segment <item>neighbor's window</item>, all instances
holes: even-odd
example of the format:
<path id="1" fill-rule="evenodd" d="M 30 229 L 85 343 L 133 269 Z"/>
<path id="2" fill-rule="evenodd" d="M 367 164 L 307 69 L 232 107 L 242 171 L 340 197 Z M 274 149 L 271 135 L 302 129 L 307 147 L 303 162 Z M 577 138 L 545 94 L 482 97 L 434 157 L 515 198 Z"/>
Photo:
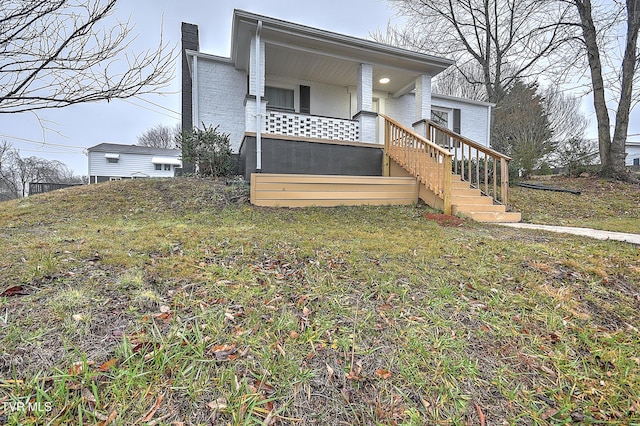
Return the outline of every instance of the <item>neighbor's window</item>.
<path id="1" fill-rule="evenodd" d="M 119 159 L 117 158 L 107 158 L 107 162 L 110 163 L 118 163 Z"/>
<path id="2" fill-rule="evenodd" d="M 634 159 L 633 160 L 633 165 L 635 166 L 639 166 L 640 164 L 640 158 L 636 158 Z"/>
<path id="3" fill-rule="evenodd" d="M 155 164 L 155 170 L 157 171 L 161 171 L 162 169 L 162 164 Z"/>
<path id="4" fill-rule="evenodd" d="M 283 109 L 294 111 L 295 110 L 294 101 L 294 89 L 289 89 L 266 86 L 265 91 L 265 95 L 268 102 L 267 106 L 272 108 Z"/>
<path id="5" fill-rule="evenodd" d="M 164 164 L 164 170 L 166 171 L 170 171 L 171 169 L 171 165 L 169 164 Z"/>

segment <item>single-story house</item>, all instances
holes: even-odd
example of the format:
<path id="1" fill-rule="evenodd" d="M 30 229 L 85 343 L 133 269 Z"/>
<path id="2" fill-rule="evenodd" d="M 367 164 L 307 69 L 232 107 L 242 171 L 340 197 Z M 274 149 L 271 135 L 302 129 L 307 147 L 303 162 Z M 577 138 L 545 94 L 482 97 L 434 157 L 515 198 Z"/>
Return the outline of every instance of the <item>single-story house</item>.
<path id="1" fill-rule="evenodd" d="M 626 142 L 626 166 L 640 166 L 640 142 Z"/>
<path id="2" fill-rule="evenodd" d="M 270 179 L 269 174 L 284 174 L 288 180 L 302 174 L 307 182 L 310 175 L 325 176 L 418 177 L 430 195 L 418 195 L 424 199 L 434 196 L 440 200 L 430 203 L 449 211 L 451 196 L 447 174 L 433 169 L 451 165 L 453 174 L 478 184 L 483 173 L 486 192 L 503 177 L 507 157 L 488 149 L 492 104 L 436 94 L 431 91 L 432 78 L 453 64 L 451 60 L 235 9 L 233 17 L 230 57 L 223 57 L 200 51 L 198 26 L 182 22 L 182 128 L 186 130 L 203 125 L 219 126 L 219 131 L 229 134 L 232 149 L 240 156 L 240 171 L 248 181 Z M 317 185 L 322 200 L 309 201 L 318 205 L 349 204 L 346 199 L 325 190 L 331 186 L 326 182 Z M 296 196 L 288 189 L 287 198 L 304 197 L 313 191 L 307 186 Z M 270 205 L 305 205 L 277 198 Z M 335 186 L 343 196 L 346 192 L 346 178 Z M 366 203 L 396 202 L 368 197 Z M 437 184 L 425 183 L 430 176 L 438 180 Z M 506 202 L 506 185 L 499 183 Z M 417 150 L 417 157 L 407 156 L 410 150 Z M 280 188 L 278 184 L 268 184 L 270 188 Z M 398 191 L 385 190 L 388 195 Z"/>
<path id="3" fill-rule="evenodd" d="M 113 180 L 140 178 L 174 177 L 176 169 L 182 167 L 181 151 L 177 149 L 169 149 L 157 148 L 134 145 L 128 145 L 108 143 L 102 143 L 87 149 L 88 155 L 88 166 L 89 184 L 98 183 Z"/>

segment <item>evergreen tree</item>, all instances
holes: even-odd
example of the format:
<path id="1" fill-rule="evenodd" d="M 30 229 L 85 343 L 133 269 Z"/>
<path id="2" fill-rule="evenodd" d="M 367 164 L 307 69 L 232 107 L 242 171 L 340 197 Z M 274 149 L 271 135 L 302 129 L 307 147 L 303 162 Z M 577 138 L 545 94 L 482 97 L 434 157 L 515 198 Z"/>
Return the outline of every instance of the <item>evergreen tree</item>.
<path id="1" fill-rule="evenodd" d="M 504 97 L 496 106 L 493 111 L 491 148 L 510 156 L 513 160 L 510 165 L 510 173 L 528 177 L 534 169 L 538 168 L 550 153 L 554 151 L 557 143 L 552 138 L 552 132 L 548 114 L 544 107 L 544 100 L 537 92 L 537 84 L 528 84 L 518 80 L 509 89 Z"/>

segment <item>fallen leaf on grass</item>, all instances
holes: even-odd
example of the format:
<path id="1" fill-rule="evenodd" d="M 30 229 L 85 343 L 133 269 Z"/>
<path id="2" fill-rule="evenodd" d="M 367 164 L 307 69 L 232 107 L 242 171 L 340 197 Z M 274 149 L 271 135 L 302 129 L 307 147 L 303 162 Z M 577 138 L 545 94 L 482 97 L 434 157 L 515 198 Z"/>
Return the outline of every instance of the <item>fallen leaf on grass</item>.
<path id="1" fill-rule="evenodd" d="M 327 371 L 328 375 L 329 381 L 333 382 L 333 378 L 334 372 L 333 368 L 326 364 Z"/>
<path id="2" fill-rule="evenodd" d="M 272 394 L 275 392 L 275 388 L 267 383 L 261 380 L 256 380 L 254 381 L 254 385 L 258 391 L 262 391 L 264 393 L 268 394 Z"/>
<path id="3" fill-rule="evenodd" d="M 541 414 L 540 418 L 543 420 L 546 420 L 552 417 L 558 413 L 559 411 L 558 409 L 554 408 L 549 408 Z"/>
<path id="4" fill-rule="evenodd" d="M 149 422 L 153 417 L 160 406 L 161 403 L 164 397 L 164 393 L 163 395 L 162 393 L 158 395 L 154 404 L 144 417 L 139 421 L 140 423 L 145 422 Z"/>
<path id="5" fill-rule="evenodd" d="M 17 286 L 13 286 L 6 289 L 1 293 L 0 292 L 0 297 L 8 297 L 20 295 L 27 295 L 29 294 L 23 286 L 19 285 Z"/>
<path id="6" fill-rule="evenodd" d="M 486 424 L 486 418 L 481 408 L 478 404 L 474 402 L 474 405 L 478 414 L 480 420 L 480 424 L 481 426 L 485 426 Z"/>
<path id="7" fill-rule="evenodd" d="M 100 365 L 100 366 L 98 369 L 98 371 L 102 372 L 106 372 L 107 371 L 117 364 L 118 360 L 119 359 L 113 358 L 109 360 Z"/>
<path id="8" fill-rule="evenodd" d="M 108 425 L 117 417 L 118 413 L 117 411 L 113 411 L 101 424 L 100 422 L 100 426 L 106 426 Z"/>
<path id="9" fill-rule="evenodd" d="M 159 320 L 167 321 L 171 319 L 173 317 L 173 313 L 169 312 L 162 312 L 164 313 L 157 314 L 153 317 Z"/>
<path id="10" fill-rule="evenodd" d="M 389 371 L 385 369 L 378 369 L 377 371 L 376 369 L 376 374 L 379 378 L 383 379 L 387 379 L 391 377 L 392 375 L 393 374 Z"/>
<path id="11" fill-rule="evenodd" d="M 216 400 L 209 403 L 206 405 L 212 410 L 216 410 L 221 411 L 226 410 L 228 406 L 226 398 L 222 397 L 221 397 L 217 399 Z"/>
<path id="12" fill-rule="evenodd" d="M 217 345 L 213 347 L 211 351 L 217 360 L 222 360 L 220 361 L 229 360 L 233 360 L 237 358 L 236 351 L 237 353 L 237 348 L 235 343 L 231 344 Z"/>

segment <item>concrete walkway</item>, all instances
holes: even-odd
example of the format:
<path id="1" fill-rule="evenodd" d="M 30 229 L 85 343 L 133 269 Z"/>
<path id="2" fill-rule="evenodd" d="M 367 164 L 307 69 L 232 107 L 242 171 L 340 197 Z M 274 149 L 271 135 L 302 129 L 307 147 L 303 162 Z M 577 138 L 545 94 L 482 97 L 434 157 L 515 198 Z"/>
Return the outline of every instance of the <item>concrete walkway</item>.
<path id="1" fill-rule="evenodd" d="M 601 240 L 616 240 L 630 243 L 640 245 L 640 235 L 627 233 L 606 231 L 598 230 L 587 228 L 560 226 L 543 225 L 524 223 L 496 223 L 496 225 L 526 229 L 533 229 L 542 230 L 559 233 L 565 233 L 589 237 Z"/>

